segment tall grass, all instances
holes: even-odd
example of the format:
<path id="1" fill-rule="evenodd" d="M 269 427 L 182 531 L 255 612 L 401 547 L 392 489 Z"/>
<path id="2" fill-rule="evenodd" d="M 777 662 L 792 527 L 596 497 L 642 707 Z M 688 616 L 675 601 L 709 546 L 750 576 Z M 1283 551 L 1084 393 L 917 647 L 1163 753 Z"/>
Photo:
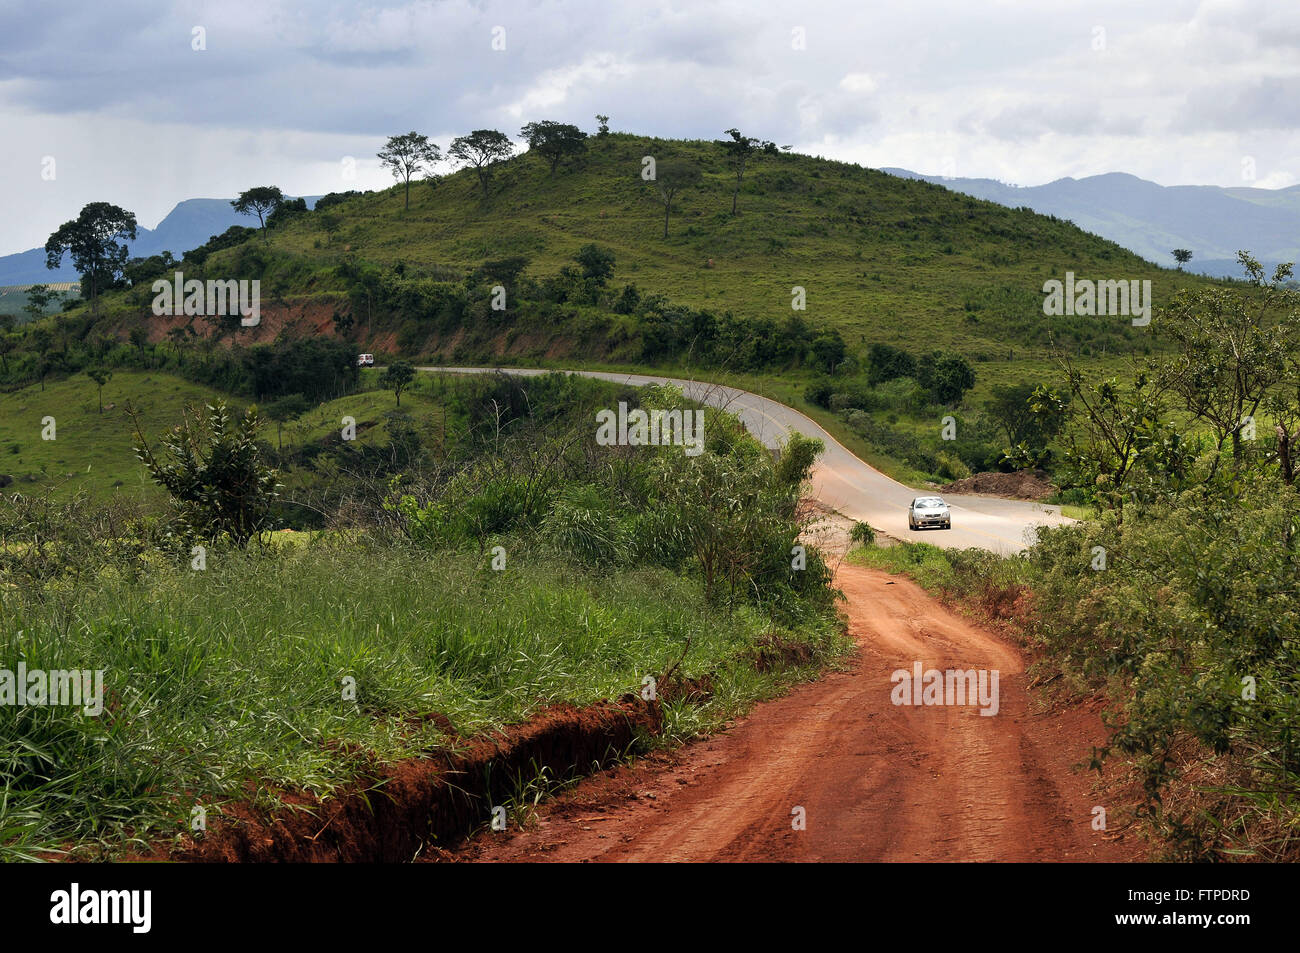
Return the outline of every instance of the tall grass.
<path id="1" fill-rule="evenodd" d="M 643 675 L 660 675 L 690 644 L 682 668 L 687 676 L 749 668 L 748 673 L 724 675 L 708 711 L 674 713 L 668 730 L 684 734 L 771 691 L 777 681 L 755 673 L 744 656 L 772 626 L 758 609 L 742 606 L 726 616 L 707 610 L 698 584 L 664 570 L 641 569 L 592 574 L 511 552 L 505 571 L 492 571 L 487 557 L 386 546 L 362 547 L 324 542 L 274 553 L 211 553 L 206 572 L 174 567 L 131 581 L 110 576 L 61 584 L 38 595 L 27 589 L 0 589 L 0 667 L 104 670 L 106 710 L 96 719 L 76 708 L 0 706 L 0 858 L 15 859 L 77 841 L 111 849 L 138 839 L 165 836 L 187 825 L 192 807 L 250 795 L 272 802 L 284 788 L 329 793 L 367 766 L 452 743 L 422 714 L 441 713 L 463 736 L 517 722 L 548 703 L 587 704 L 639 689 Z M 782 636 L 810 642 L 824 659 L 838 642 L 828 623 Z M 356 679 L 355 701 L 344 699 L 346 678 Z"/>

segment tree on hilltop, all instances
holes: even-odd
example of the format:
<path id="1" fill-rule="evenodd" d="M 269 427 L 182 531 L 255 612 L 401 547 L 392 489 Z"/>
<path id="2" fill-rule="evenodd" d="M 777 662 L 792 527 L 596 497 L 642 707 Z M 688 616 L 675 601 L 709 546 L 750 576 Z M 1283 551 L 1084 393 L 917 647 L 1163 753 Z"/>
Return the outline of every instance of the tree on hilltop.
<path id="1" fill-rule="evenodd" d="M 240 194 L 236 200 L 232 200 L 231 205 L 239 214 L 254 215 L 258 217 L 264 240 L 266 240 L 266 225 L 268 215 L 280 206 L 284 200 L 284 196 L 280 188 L 272 186 L 252 188 Z"/>
<path id="2" fill-rule="evenodd" d="M 405 208 L 409 210 L 409 192 L 411 178 L 423 172 L 430 171 L 433 165 L 442 159 L 440 148 L 434 143 L 430 142 L 427 136 L 412 131 L 405 134 L 389 137 L 385 146 L 377 155 L 383 165 L 391 171 L 395 179 L 405 184 Z"/>
<path id="3" fill-rule="evenodd" d="M 463 163 L 465 167 L 473 167 L 478 177 L 483 198 L 487 197 L 491 175 L 496 164 L 512 155 L 514 150 L 514 144 L 505 134 L 495 130 L 480 129 L 452 140 L 447 154 Z"/>
<path id="4" fill-rule="evenodd" d="M 736 215 L 738 196 L 748 164 L 762 153 L 774 154 L 778 150 L 773 142 L 745 136 L 736 129 L 725 130 L 730 139 L 720 140 L 715 143 L 724 149 L 729 164 L 736 178 L 733 194 L 732 215 Z"/>
<path id="5" fill-rule="evenodd" d="M 125 269 L 128 259 L 126 239 L 135 240 L 137 236 L 137 224 L 134 214 L 107 202 L 93 202 L 83 207 L 77 219 L 64 223 L 50 236 L 45 246 L 47 268 L 53 270 L 59 267 L 65 253 L 71 254 L 73 264 L 82 277 L 83 289 L 88 291 L 93 313 L 98 313 L 98 297 L 101 290 L 113 286 Z"/>
<path id="6" fill-rule="evenodd" d="M 521 130 L 521 135 L 528 143 L 530 151 L 535 152 L 549 163 L 550 174 L 553 175 L 560 161 L 567 159 L 576 159 L 587 150 L 585 142 L 587 134 L 574 125 L 548 121 L 527 123 Z"/>

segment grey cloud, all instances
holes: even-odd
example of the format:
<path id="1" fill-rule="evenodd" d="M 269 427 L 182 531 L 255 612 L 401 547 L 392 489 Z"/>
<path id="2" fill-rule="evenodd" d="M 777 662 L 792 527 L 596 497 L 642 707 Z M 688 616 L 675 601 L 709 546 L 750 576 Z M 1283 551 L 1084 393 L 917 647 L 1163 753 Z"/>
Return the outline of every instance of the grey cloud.
<path id="1" fill-rule="evenodd" d="M 1270 76 L 1229 87 L 1203 87 L 1192 91 L 1172 123 L 1173 128 L 1184 131 L 1209 129 L 1239 132 L 1293 129 L 1300 125 L 1300 76 L 1279 77 Z"/>
<path id="2" fill-rule="evenodd" d="M 336 161 L 339 151 L 364 157 L 388 134 L 414 128 L 441 139 L 487 125 L 516 135 L 522 122 L 546 117 L 593 128 L 595 112 L 610 114 L 614 128 L 670 138 L 719 137 L 729 126 L 781 143 L 813 143 L 816 150 L 885 165 L 907 165 L 914 153 L 962 154 L 988 166 L 961 171 L 1027 181 L 1069 174 L 1085 148 L 1091 165 L 1181 180 L 1216 131 L 1267 133 L 1274 155 L 1300 155 L 1300 91 L 1292 78 L 1300 19 L 1292 4 L 1249 0 L 1167 0 L 1145 4 L 1116 0 L 1079 4 L 971 4 L 963 0 L 871 6 L 852 0 L 654 0 L 626 4 L 599 0 L 366 0 L 230 0 L 204 5 L 126 0 L 37 5 L 0 4 L 0 121 L 23 130 L 25 152 L 0 156 L 0 181 L 25 182 L 44 150 L 57 144 L 68 179 L 39 194 L 70 196 L 74 179 L 88 195 L 109 182 L 108 166 L 120 202 L 139 209 L 200 194 L 221 194 L 264 167 L 294 190 L 296 170 Z M 17 211 L 0 224 L 0 251 L 43 230 L 32 225 L 43 200 L 12 184 L 4 205 Z M 1093 25 L 1105 25 L 1111 49 L 1099 60 L 1088 49 Z M 1074 135 L 1081 148 L 1064 157 L 1049 134 Z M 189 31 L 198 24 L 207 28 L 207 51 L 192 52 Z M 790 50 L 790 29 L 807 29 L 808 50 Z M 505 27 L 507 51 L 491 50 L 491 28 Z M 871 75 L 875 86 L 841 87 L 849 74 Z M 1237 159 L 1214 155 L 1199 167 L 1230 167 Z M 60 221 L 76 211 L 68 204 L 48 213 Z M 258 153 L 238 152 L 253 141 Z"/>

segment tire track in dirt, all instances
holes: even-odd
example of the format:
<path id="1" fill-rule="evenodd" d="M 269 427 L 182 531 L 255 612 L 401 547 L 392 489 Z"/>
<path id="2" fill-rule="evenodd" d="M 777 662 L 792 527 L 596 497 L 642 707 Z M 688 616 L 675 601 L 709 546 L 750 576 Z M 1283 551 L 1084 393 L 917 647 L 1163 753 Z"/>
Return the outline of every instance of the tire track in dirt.
<path id="1" fill-rule="evenodd" d="M 1104 735 L 1097 715 L 1077 710 L 1035 713 L 1026 695 L 1021 655 L 1006 643 L 942 606 L 909 579 L 842 564 L 836 581 L 847 597 L 846 616 L 860 652 L 849 671 L 834 673 L 757 707 L 728 730 L 684 749 L 596 775 L 543 807 L 529 830 L 482 834 L 452 856 L 478 861 L 1062 861 L 1139 859 L 1141 848 L 1091 829 L 1091 777 L 1071 770 Z M 974 706 L 894 706 L 890 674 L 918 661 L 926 668 L 997 669 L 1001 674 L 999 712 L 987 718 Z M 806 810 L 806 830 L 792 830 L 792 809 Z"/>

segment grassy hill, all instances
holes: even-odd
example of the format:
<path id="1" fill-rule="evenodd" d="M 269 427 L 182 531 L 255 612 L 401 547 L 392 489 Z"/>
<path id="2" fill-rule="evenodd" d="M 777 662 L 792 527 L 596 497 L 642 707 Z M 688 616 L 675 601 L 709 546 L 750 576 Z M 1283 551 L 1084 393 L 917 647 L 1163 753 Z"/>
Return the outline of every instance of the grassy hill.
<path id="1" fill-rule="evenodd" d="M 134 404 L 146 429 L 153 434 L 178 422 L 186 404 L 210 400 L 216 393 L 167 374 L 118 371 L 104 388 L 105 411 L 99 414 L 96 384 L 83 375 L 48 382 L 43 391 L 37 384 L 3 396 L 0 402 L 0 473 L 14 478 L 14 488 L 26 492 L 38 486 L 64 496 L 83 491 L 96 498 L 122 493 L 133 499 L 154 498 L 160 491 L 147 482 L 144 470 L 131 451 L 132 425 L 125 408 L 128 401 Z M 42 440 L 42 419 L 48 415 L 55 418 L 55 440 Z"/>
<path id="2" fill-rule="evenodd" d="M 1042 283 L 1069 273 L 1095 280 L 1150 280 L 1157 308 L 1182 287 L 1207 287 L 1211 279 L 1159 267 L 1066 221 L 975 199 L 928 183 L 844 163 L 785 153 L 761 155 L 746 172 L 737 215 L 730 214 L 734 177 L 717 145 L 616 134 L 591 139 L 585 160 L 552 174 L 542 160 L 525 153 L 497 166 L 486 197 L 472 171 L 414 183 L 406 210 L 401 187 L 326 201 L 327 208 L 284 217 L 265 235 L 234 231 L 181 265 L 187 277 L 260 279 L 263 325 L 231 338 L 239 346 L 303 337 L 345 335 L 356 350 L 423 361 L 659 370 L 734 382 L 785 400 L 813 414 L 862 455 L 912 483 L 988 465 L 998 457 L 995 426 L 965 426 L 996 385 L 1045 382 L 1055 376 L 1048 350 L 1053 342 L 1071 351 L 1085 373 L 1113 372 L 1126 357 L 1160 347 L 1154 327 L 1133 328 L 1129 316 L 1044 316 Z M 918 356 L 940 351 L 963 357 L 976 372 L 961 424 L 972 441 L 953 467 L 939 464 L 939 405 L 902 394 L 850 406 L 875 411 L 894 433 L 854 431 L 839 414 L 801 399 L 808 381 L 834 366 L 837 379 L 856 379 L 870 345 L 892 344 Z M 76 325 L 78 312 L 62 317 L 54 338 L 103 342 L 143 325 L 164 358 L 182 360 L 182 343 L 169 339 L 187 319 L 153 317 L 149 282 L 104 296 L 101 319 Z M 703 172 L 701 184 L 678 193 L 664 238 L 662 204 L 641 172 L 647 155 L 661 167 L 688 160 Z M 594 242 L 613 255 L 613 276 L 595 282 L 573 263 L 580 249 Z M 487 297 L 498 282 L 509 287 L 506 311 L 491 310 Z M 835 338 L 830 358 L 817 354 L 818 337 Z M 806 310 L 791 309 L 796 286 L 806 295 Z M 31 350 L 14 375 L 35 373 Z M 191 321 L 201 337 L 208 333 L 204 319 Z"/>
<path id="3" fill-rule="evenodd" d="M 344 288 L 329 272 L 348 256 L 428 274 L 467 271 L 486 260 L 525 256 L 530 274 L 554 274 L 587 242 L 603 244 L 616 254 L 615 283 L 633 281 L 642 292 L 668 295 L 676 303 L 783 321 L 791 315 L 791 288 L 807 289 L 806 321 L 839 329 L 852 348 L 879 340 L 912 348 L 948 348 L 995 363 L 1019 347 L 1038 351 L 1051 328 L 1066 344 L 1122 350 L 1144 342 L 1142 334 L 1116 318 L 1047 319 L 1042 313 L 1042 283 L 1071 269 L 1080 277 L 1151 280 L 1158 302 L 1185 284 L 1204 284 L 1204 279 L 1157 267 L 1116 245 L 1059 220 L 970 198 L 932 185 L 848 164 L 789 154 L 761 157 L 747 172 L 736 217 L 730 214 L 731 175 L 718 148 L 704 142 L 659 140 L 616 134 L 593 140 L 584 166 L 550 175 L 541 161 L 525 154 L 501 165 L 485 202 L 472 175 L 463 171 L 413 188 L 409 212 L 398 188 L 356 197 L 334 207 L 342 223 L 331 237 L 318 216 L 303 216 L 271 237 L 270 246 L 312 266 L 284 280 L 275 291 L 292 294 Z M 670 222 L 670 238 L 662 238 L 663 210 L 640 171 L 646 154 L 662 162 L 691 159 L 706 172 L 701 187 L 683 192 Z M 234 250 L 218 253 L 211 264 L 237 258 Z"/>

